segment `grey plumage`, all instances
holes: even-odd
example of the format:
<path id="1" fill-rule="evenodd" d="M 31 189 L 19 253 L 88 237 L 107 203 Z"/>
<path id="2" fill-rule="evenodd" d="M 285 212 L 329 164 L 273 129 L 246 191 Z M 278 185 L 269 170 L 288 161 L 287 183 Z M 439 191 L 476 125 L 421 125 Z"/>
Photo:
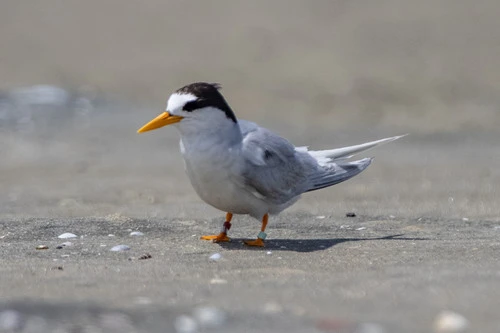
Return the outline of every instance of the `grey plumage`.
<path id="1" fill-rule="evenodd" d="M 367 168 L 371 163 L 373 159 L 371 158 L 367 158 L 360 160 L 351 162 L 339 163 L 332 162 L 324 167 L 323 165 L 324 172 L 317 175 L 311 177 L 310 180 L 312 182 L 312 186 L 307 190 L 307 192 L 316 190 L 335 185 L 347 180 L 357 175 Z"/>
<path id="2" fill-rule="evenodd" d="M 317 164 L 312 156 L 306 153 L 297 152 L 292 144 L 285 139 L 264 128 L 250 122 L 240 120 L 239 122 L 243 137 L 242 146 L 242 156 L 247 162 L 242 173 L 246 185 L 252 187 L 264 199 L 275 205 L 281 205 L 304 192 L 310 187 L 309 177 L 317 171 Z"/>
<path id="3" fill-rule="evenodd" d="M 271 203 L 278 205 L 284 204 L 303 193 L 331 186 L 347 180 L 355 176 L 367 168 L 373 159 L 367 158 L 351 162 L 343 161 L 355 154 L 394 140 L 400 137 L 384 139 L 360 145 L 331 150 L 319 151 L 309 151 L 304 147 L 294 147 L 290 142 L 268 130 L 248 121 L 240 120 L 239 123 L 243 138 L 242 149 L 242 155 L 248 163 L 242 174 L 246 185 L 254 189 L 257 194 Z"/>

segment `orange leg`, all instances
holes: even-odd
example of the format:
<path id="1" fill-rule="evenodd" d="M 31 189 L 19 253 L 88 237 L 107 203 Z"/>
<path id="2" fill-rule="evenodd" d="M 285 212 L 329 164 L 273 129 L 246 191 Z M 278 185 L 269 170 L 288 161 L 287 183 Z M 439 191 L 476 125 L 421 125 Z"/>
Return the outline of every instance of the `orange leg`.
<path id="1" fill-rule="evenodd" d="M 225 242 L 229 242 L 231 238 L 227 237 L 227 233 L 231 226 L 231 222 L 233 215 L 233 214 L 228 212 L 226 215 L 226 220 L 223 225 L 222 228 L 221 232 L 217 235 L 209 235 L 201 236 L 200 239 L 204 240 L 208 240 L 214 242 L 214 243 Z"/>
<path id="2" fill-rule="evenodd" d="M 261 231 L 258 235 L 258 237 L 256 240 L 248 241 L 244 241 L 245 244 L 249 246 L 265 247 L 264 240 L 267 236 L 265 232 L 265 231 L 268 221 L 268 214 L 265 214 L 262 219 L 262 222 Z"/>

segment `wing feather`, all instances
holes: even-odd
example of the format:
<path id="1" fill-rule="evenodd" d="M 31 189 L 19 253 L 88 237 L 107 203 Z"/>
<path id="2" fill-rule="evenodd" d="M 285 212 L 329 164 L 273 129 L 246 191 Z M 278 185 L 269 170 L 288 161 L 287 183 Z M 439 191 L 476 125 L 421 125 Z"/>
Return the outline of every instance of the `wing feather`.
<path id="1" fill-rule="evenodd" d="M 268 130 L 257 126 L 252 126 L 246 122 L 242 130 L 243 137 L 242 148 L 242 155 L 246 162 L 241 175 L 244 181 L 244 185 L 249 188 L 251 192 L 257 192 L 257 196 L 265 199 L 274 204 L 284 204 L 307 190 L 309 186 L 308 175 L 308 170 L 317 164 L 314 159 L 307 154 L 301 153 L 296 151 L 294 146 L 290 142 Z"/>

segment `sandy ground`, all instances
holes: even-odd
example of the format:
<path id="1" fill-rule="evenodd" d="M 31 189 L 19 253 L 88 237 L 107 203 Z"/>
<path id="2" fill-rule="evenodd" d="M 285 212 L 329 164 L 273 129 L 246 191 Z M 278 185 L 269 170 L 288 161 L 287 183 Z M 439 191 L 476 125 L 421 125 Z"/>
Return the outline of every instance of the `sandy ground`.
<path id="1" fill-rule="evenodd" d="M 445 332 L 434 327 L 441 312 L 454 311 L 467 319 L 470 332 L 498 332 L 500 217 L 497 186 L 500 182 L 499 56 L 500 25 L 497 1 L 352 1 L 198 2 L 152 1 L 141 3 L 130 1 L 1 2 L 0 7 L 0 290 L 0 332 L 282 332 Z M 339 147 L 409 132 L 410 136 L 368 153 L 376 159 L 364 173 L 345 183 L 306 195 L 295 205 L 270 221 L 266 249 L 245 249 L 240 240 L 255 237 L 260 224 L 248 217 L 235 217 L 231 243 L 219 245 L 201 241 L 198 236 L 218 231 L 224 215 L 203 203 L 191 189 L 178 152 L 178 136 L 173 128 L 137 135 L 134 131 L 162 110 L 169 92 L 195 79 L 222 82 L 223 92 L 239 117 L 258 122 L 293 141 L 317 149 Z M 19 90 L 36 84 L 53 84 L 67 89 L 62 94 L 56 90 Z M 122 244 L 130 246 L 129 252 L 111 252 L 109 248 Z M 77 235 L 77 239 L 63 240 L 56 237 L 68 231 Z M 130 237 L 130 231 L 141 231 L 144 236 Z M 215 261 L 208 259 L 218 252 L 222 259 Z M 65 240 L 73 244 L 57 249 Z"/>
<path id="2" fill-rule="evenodd" d="M 255 237 L 260 223 L 247 217 L 236 217 L 231 232 L 233 243 L 218 245 L 199 240 L 199 236 L 219 231 L 223 214 L 201 202 L 192 189 L 184 173 L 177 145 L 177 134 L 173 128 L 141 135 L 134 130 L 156 113 L 153 109 L 142 111 L 113 106 L 86 116 L 87 127 L 69 122 L 56 131 L 24 133 L 4 131 L 2 141 L 8 143 L 0 177 L 2 185 L 0 231 L 0 278 L 2 309 L 16 309 L 27 318 L 25 325 L 49 332 L 62 327 L 69 331 L 86 326 L 89 332 L 112 331 L 170 332 L 179 316 L 212 306 L 226 314 L 227 320 L 203 331 L 244 332 L 382 332 L 430 332 L 437 316 L 444 310 L 456 311 L 470 321 L 471 331 L 496 332 L 499 324 L 497 311 L 500 237 L 500 211 L 496 186 L 499 181 L 497 135 L 471 132 L 428 135 L 415 134 L 366 154 L 377 157 L 371 167 L 354 179 L 334 187 L 304 195 L 303 199 L 281 215 L 272 218 L 268 230 L 269 238 L 266 249 L 247 249 L 241 243 L 242 239 Z M 332 133 L 327 127 L 314 126 L 305 130 L 293 123 L 287 123 L 291 128 L 280 132 L 298 145 L 308 144 L 318 148 L 347 145 L 398 133 L 392 129 L 362 132 L 359 128 Z M 56 249 L 64 240 L 56 238 L 65 231 L 78 235 L 71 246 Z M 128 252 L 110 252 L 110 247 L 122 244 L 132 247 Z M 209 257 L 217 252 L 223 257 L 218 262 L 209 261 Z M 130 237 L 130 231 L 142 231 L 144 236 Z M 346 212 L 356 212 L 356 218 L 345 217 Z M 37 245 L 47 245 L 49 250 L 36 250 Z M 140 260 L 148 252 L 152 258 Z"/>
<path id="3" fill-rule="evenodd" d="M 247 219 L 238 219 L 233 230 L 233 243 L 218 245 L 198 240 L 198 236 L 215 229 L 220 219 L 124 219 L 94 218 L 2 220 L 3 233 L 9 233 L 1 247 L 3 265 L 1 270 L 2 300 L 26 298 L 58 304 L 67 303 L 76 308 L 89 303 L 104 307 L 104 313 L 128 313 L 137 330 L 160 331 L 156 327 L 170 327 L 178 314 L 191 314 L 196 307 L 214 306 L 225 311 L 230 318 L 216 330 L 229 331 L 278 331 L 355 332 L 354 326 L 362 324 L 379 325 L 383 332 L 428 332 L 437 314 L 446 309 L 462 313 L 471 323 L 471 331 L 494 332 L 498 329 L 498 259 L 500 222 L 477 219 L 395 218 L 367 215 L 349 218 L 334 213 L 323 218 L 305 213 L 288 213 L 273 219 L 267 249 L 248 249 L 241 244 L 241 239 L 253 237 L 258 225 Z M 55 249 L 62 242 L 56 236 L 69 231 L 82 237 L 71 241 L 74 245 L 61 249 Z M 83 318 L 63 312 L 58 318 L 61 323 L 72 318 L 77 323 L 101 325 L 99 320 Z M 110 246 L 127 243 L 132 249 L 123 253 L 109 252 Z M 31 316 L 43 314 L 50 306 L 41 306 L 31 312 L 20 309 Z M 135 238 L 129 236 L 129 230 L 140 230 L 146 235 Z M 223 257 L 215 262 L 208 260 L 216 252 Z M 34 250 L 40 244 L 48 244 L 49 250 Z M 148 252 L 153 257 L 144 261 L 137 259 Z M 143 317 L 150 312 L 154 320 L 150 323 Z"/>

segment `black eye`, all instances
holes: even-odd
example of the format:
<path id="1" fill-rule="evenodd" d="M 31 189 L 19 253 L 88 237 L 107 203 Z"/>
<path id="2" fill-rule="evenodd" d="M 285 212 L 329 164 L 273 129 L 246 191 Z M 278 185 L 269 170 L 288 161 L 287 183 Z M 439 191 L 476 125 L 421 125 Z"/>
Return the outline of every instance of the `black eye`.
<path id="1" fill-rule="evenodd" d="M 202 108 L 206 106 L 205 103 L 204 104 L 202 100 L 194 100 L 196 101 L 191 101 L 185 104 L 182 111 L 191 112 L 194 110 Z"/>

